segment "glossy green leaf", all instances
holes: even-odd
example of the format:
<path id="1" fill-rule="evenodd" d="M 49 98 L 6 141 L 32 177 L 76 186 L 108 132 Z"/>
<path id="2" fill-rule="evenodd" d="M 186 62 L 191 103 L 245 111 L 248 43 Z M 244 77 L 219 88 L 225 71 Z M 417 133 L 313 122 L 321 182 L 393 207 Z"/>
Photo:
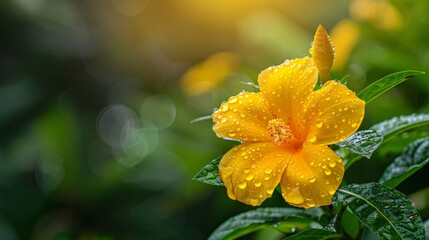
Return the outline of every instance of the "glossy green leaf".
<path id="1" fill-rule="evenodd" d="M 378 133 L 377 131 L 373 130 L 362 130 L 364 131 L 359 131 L 354 134 L 350 137 L 344 141 L 336 144 L 336 145 L 346 149 L 354 153 L 369 159 L 374 151 L 379 147 L 383 140 L 383 136 Z"/>
<path id="2" fill-rule="evenodd" d="M 387 167 L 379 181 L 379 182 L 392 187 L 395 187 L 425 165 L 429 163 L 429 138 L 423 138 L 425 139 L 420 139 L 414 142 L 407 147 L 402 155 L 399 156 Z"/>
<path id="3" fill-rule="evenodd" d="M 429 124 L 429 114 L 414 114 L 406 116 L 395 117 L 389 120 L 384 121 L 374 125 L 370 129 L 375 130 L 380 133 L 384 136 L 384 141 L 388 140 L 394 136 L 407 130 L 424 125 Z"/>
<path id="4" fill-rule="evenodd" d="M 333 204 L 337 205 L 345 202 L 353 213 L 357 216 L 359 220 L 375 234 L 382 239 L 390 240 L 403 239 L 424 239 L 425 233 L 423 223 L 418 213 L 414 207 L 412 202 L 405 195 L 393 188 L 388 186 L 376 183 L 368 183 L 366 184 L 353 184 L 345 186 L 338 190 L 333 200 Z"/>
<path id="5" fill-rule="evenodd" d="M 286 238 L 286 240 L 319 240 L 338 239 L 342 239 L 342 235 L 338 233 L 322 229 L 318 229 L 310 228 L 296 234 L 292 236 Z"/>
<path id="6" fill-rule="evenodd" d="M 403 71 L 391 74 L 380 79 L 376 81 L 370 85 L 358 94 L 358 97 L 363 100 L 367 103 L 371 102 L 373 100 L 383 93 L 397 85 L 417 75 L 425 74 L 423 73 L 425 72 L 409 70 L 407 71 Z"/>
<path id="7" fill-rule="evenodd" d="M 380 156 L 385 156 L 388 154 L 394 154 L 398 155 L 402 153 L 407 146 L 413 142 L 423 138 L 429 137 L 429 132 L 427 131 L 410 131 L 412 132 L 407 132 L 400 134 L 399 134 L 387 142 L 382 144 L 383 145 L 379 147 L 377 151 Z"/>
<path id="8" fill-rule="evenodd" d="M 201 182 L 206 183 L 211 185 L 222 186 L 224 185 L 220 178 L 218 167 L 221 157 L 211 161 L 211 162 L 204 167 L 197 173 L 193 179 Z"/>
<path id="9" fill-rule="evenodd" d="M 318 222 L 323 213 L 323 211 L 319 208 L 306 209 L 288 208 L 258 208 L 258 209 L 246 212 L 230 218 L 222 224 L 213 232 L 209 238 L 209 240 L 217 240 L 234 239 L 252 232 L 265 228 L 272 228 L 286 233 L 290 233 L 310 227 L 322 227 Z"/>

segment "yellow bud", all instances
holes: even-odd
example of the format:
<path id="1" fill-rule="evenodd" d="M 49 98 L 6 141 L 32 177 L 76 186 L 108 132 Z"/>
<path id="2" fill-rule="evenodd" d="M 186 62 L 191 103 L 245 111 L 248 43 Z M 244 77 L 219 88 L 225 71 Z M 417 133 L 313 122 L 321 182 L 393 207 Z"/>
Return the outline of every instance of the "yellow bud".
<path id="1" fill-rule="evenodd" d="M 321 80 L 323 83 L 330 80 L 330 74 L 329 72 L 332 66 L 334 58 L 334 50 L 330 39 L 328 34 L 321 24 L 319 26 L 314 37 L 312 48 L 310 49 L 310 53 L 311 53 L 315 64 L 319 71 Z"/>

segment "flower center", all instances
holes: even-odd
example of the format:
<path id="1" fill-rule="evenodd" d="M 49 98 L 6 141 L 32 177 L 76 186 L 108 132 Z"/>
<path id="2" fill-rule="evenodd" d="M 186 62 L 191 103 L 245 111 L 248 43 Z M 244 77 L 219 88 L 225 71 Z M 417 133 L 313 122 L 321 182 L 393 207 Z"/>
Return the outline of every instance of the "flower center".
<path id="1" fill-rule="evenodd" d="M 293 137 L 293 135 L 291 130 L 289 126 L 281 119 L 273 119 L 268 122 L 268 132 L 273 139 L 273 143 L 277 145 L 281 145 L 284 143 L 289 142 Z"/>

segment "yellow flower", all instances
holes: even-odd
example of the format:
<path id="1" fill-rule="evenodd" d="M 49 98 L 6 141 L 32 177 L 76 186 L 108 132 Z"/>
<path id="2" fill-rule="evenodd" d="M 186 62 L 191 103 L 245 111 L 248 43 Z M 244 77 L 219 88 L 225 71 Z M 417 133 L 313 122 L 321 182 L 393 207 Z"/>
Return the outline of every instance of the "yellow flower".
<path id="1" fill-rule="evenodd" d="M 396 30 L 402 28 L 404 21 L 402 16 L 399 10 L 387 0 L 352 0 L 350 3 L 350 13 L 353 18 L 362 21 L 366 21 L 371 23 L 375 26 L 385 30 Z"/>
<path id="2" fill-rule="evenodd" d="M 336 52 L 337 52 L 333 66 L 333 69 L 338 70 L 343 70 L 347 63 L 350 57 L 351 53 L 357 44 L 359 40 L 360 34 L 360 30 L 358 26 L 354 21 L 347 19 L 341 21 L 335 25 L 331 32 L 331 37 L 335 45 Z"/>
<path id="3" fill-rule="evenodd" d="M 301 59 L 287 60 L 282 64 L 271 67 L 261 72 L 258 78 L 260 92 L 243 92 L 230 98 L 224 103 L 212 115 L 214 122 L 213 129 L 218 136 L 223 138 L 238 140 L 242 142 L 224 155 L 219 165 L 220 176 L 226 188 L 229 197 L 254 206 L 260 205 L 264 200 L 272 195 L 276 186 L 280 184 L 285 201 L 294 206 L 307 208 L 325 205 L 329 205 L 333 196 L 342 180 L 344 169 L 343 161 L 327 146 L 344 140 L 355 132 L 359 127 L 363 119 L 365 103 L 344 85 L 332 80 L 326 82 L 321 89 L 314 91 L 317 81 L 319 71 L 312 58 L 306 57 Z"/>
<path id="4" fill-rule="evenodd" d="M 221 53 L 216 53 L 207 58 L 204 62 L 197 64 L 193 66 L 182 76 L 181 81 L 182 88 L 188 95 L 193 96 L 202 94 L 212 90 L 218 86 L 224 81 L 226 77 L 232 73 L 238 68 L 239 62 L 238 57 L 234 53 L 226 52 L 219 52 Z"/>

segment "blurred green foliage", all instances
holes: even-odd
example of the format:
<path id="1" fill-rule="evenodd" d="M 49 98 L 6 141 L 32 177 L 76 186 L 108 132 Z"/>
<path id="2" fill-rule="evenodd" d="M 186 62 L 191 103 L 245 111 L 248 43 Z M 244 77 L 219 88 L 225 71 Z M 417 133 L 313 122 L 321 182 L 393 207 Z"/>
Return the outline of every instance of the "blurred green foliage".
<path id="1" fill-rule="evenodd" d="M 0 135 L 0 239 L 107 239 L 204 239 L 225 219 L 252 208 L 228 199 L 224 189 L 192 181 L 192 177 L 211 160 L 220 156 L 236 143 L 220 141 L 211 130 L 211 120 L 190 124 L 191 120 L 208 114 L 223 101 L 242 90 L 255 90 L 242 82 L 255 82 L 257 73 L 268 66 L 281 63 L 284 59 L 308 55 L 309 43 L 318 23 L 329 29 L 342 19 L 349 18 L 349 1 L 286 1 L 274 0 L 269 3 L 255 1 L 230 1 L 118 0 L 69 1 L 63 0 L 5 0 L 0 2 Z M 339 79 L 349 73 L 349 86 L 357 92 L 377 79 L 393 72 L 410 69 L 429 72 L 429 20 L 426 16 L 429 6 L 426 0 L 393 0 L 393 4 L 404 17 L 403 27 L 393 31 L 381 29 L 368 22 L 356 20 L 361 30 L 360 38 L 344 71 L 332 73 Z M 394 116 L 429 112 L 429 84 L 426 76 L 419 76 L 374 101 L 367 110 L 363 129 Z M 219 51 L 235 52 L 241 59 L 241 67 L 222 84 L 210 92 L 196 96 L 187 96 L 180 87 L 180 77 L 194 64 Z M 346 181 L 359 183 L 377 180 L 384 168 L 404 149 L 393 142 L 376 151 L 371 160 L 361 160 L 346 172 Z M 428 204 L 429 194 L 425 180 L 426 167 L 397 187 L 412 198 L 423 219 L 429 218 Z M 282 206 L 287 204 L 277 195 L 265 202 L 262 206 Z M 278 234 L 265 231 L 252 236 L 257 239 Z M 429 130 L 422 127 L 422 136 Z M 411 143 L 417 136 L 409 136 Z"/>

